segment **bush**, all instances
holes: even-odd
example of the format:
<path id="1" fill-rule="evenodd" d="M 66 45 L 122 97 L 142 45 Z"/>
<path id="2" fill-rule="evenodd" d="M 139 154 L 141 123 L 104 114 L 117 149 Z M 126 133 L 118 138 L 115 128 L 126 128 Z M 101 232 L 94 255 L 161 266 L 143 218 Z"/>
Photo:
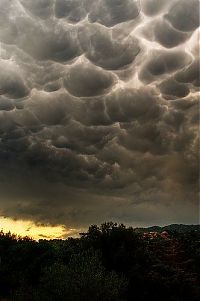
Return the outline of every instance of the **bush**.
<path id="1" fill-rule="evenodd" d="M 77 255 L 73 255 L 68 265 L 66 266 L 61 263 L 57 263 L 45 269 L 44 273 L 41 279 L 40 286 L 36 300 L 69 301 L 108 301 L 113 301 L 122 300 L 120 297 L 127 284 L 126 280 L 122 277 L 117 276 L 116 272 L 107 272 L 103 266 L 97 253 L 89 251 L 91 252 L 84 252 Z"/>

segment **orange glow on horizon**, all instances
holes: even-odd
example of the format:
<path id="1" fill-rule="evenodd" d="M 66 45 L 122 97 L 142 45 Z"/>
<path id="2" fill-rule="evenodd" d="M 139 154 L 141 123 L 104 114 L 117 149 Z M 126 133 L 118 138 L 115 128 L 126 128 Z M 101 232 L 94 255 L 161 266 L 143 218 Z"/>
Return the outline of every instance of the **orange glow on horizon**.
<path id="1" fill-rule="evenodd" d="M 64 239 L 71 236 L 72 237 L 78 236 L 78 233 L 82 230 L 80 229 L 68 229 L 63 225 L 54 226 L 46 225 L 38 225 L 31 221 L 17 220 L 1 216 L 0 217 L 0 230 L 3 230 L 5 233 L 10 231 L 12 233 L 21 236 L 28 236 L 36 240 L 43 239 Z"/>

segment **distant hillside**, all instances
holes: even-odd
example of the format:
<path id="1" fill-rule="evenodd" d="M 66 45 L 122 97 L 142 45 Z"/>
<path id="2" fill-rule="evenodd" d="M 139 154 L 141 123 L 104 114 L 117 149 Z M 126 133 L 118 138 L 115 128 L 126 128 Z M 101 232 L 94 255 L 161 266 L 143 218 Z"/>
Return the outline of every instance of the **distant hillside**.
<path id="1" fill-rule="evenodd" d="M 194 225 L 176 224 L 170 224 L 172 225 L 162 226 L 164 227 L 158 226 L 153 226 L 145 228 L 137 228 L 133 229 L 137 232 L 141 232 L 139 233 L 146 232 L 161 232 L 165 231 L 181 233 L 187 233 L 191 232 L 196 231 L 200 232 L 200 225 Z"/>

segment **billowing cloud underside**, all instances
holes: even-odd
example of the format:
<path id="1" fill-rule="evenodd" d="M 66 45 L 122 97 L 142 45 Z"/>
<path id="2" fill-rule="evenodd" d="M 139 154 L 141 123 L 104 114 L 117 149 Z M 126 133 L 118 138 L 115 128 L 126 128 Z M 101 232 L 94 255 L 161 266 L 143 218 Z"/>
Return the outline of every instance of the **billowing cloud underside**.
<path id="1" fill-rule="evenodd" d="M 36 221 L 79 225 L 111 219 L 134 223 L 150 223 L 176 221 L 191 222 L 197 221 L 198 183 L 198 152 L 199 88 L 200 84 L 198 36 L 199 24 L 199 0 L 143 0 L 139 1 L 129 0 L 0 0 L 0 192 L 1 214 L 17 217 L 31 218 Z"/>

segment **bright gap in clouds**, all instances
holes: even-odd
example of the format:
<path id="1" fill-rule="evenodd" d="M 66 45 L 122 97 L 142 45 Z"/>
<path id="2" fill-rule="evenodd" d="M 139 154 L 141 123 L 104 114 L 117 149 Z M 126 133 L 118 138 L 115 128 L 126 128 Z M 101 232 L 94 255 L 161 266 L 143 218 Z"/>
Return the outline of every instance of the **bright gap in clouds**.
<path id="1" fill-rule="evenodd" d="M 10 232 L 16 234 L 20 236 L 28 236 L 36 240 L 43 239 L 62 239 L 70 236 L 74 236 L 78 235 L 78 234 L 77 230 L 73 229 L 67 229 L 62 225 L 55 226 L 45 225 L 37 225 L 32 222 L 33 221 L 15 220 L 10 218 L 0 217 L 0 225 L 1 231 L 2 229 L 4 233 Z"/>

